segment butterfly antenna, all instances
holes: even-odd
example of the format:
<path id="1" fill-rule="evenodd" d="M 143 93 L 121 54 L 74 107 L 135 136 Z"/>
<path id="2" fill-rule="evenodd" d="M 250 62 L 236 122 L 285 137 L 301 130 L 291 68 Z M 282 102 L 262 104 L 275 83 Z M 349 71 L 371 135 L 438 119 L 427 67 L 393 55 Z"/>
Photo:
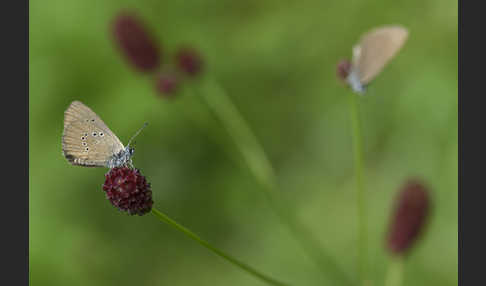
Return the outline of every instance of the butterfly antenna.
<path id="1" fill-rule="evenodd" d="M 130 146 L 130 144 L 135 137 L 148 125 L 148 122 L 145 122 L 143 126 L 132 136 L 127 145 L 128 146 Z"/>

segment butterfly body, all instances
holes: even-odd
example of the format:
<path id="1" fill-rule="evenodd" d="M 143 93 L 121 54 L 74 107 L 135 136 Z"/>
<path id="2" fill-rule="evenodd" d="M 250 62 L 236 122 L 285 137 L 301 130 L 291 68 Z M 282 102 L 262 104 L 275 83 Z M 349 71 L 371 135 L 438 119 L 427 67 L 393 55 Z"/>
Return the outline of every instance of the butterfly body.
<path id="1" fill-rule="evenodd" d="M 383 26 L 385 27 L 375 28 L 362 36 L 359 43 L 353 47 L 353 54 L 351 66 L 347 79 L 347 82 L 354 91 L 360 94 L 364 94 L 367 86 L 383 69 L 390 60 L 397 54 L 408 38 L 408 30 L 400 26 Z"/>
<path id="2" fill-rule="evenodd" d="M 351 70 L 346 80 L 351 88 L 357 93 L 362 95 L 364 94 L 366 90 L 366 86 L 361 83 L 358 72 L 356 69 L 351 69 Z"/>
<path id="3" fill-rule="evenodd" d="M 127 164 L 131 164 L 131 156 L 132 158 L 135 149 L 128 146 L 125 149 L 116 154 L 112 155 L 106 164 L 108 168 L 112 168 L 122 166 Z"/>
<path id="4" fill-rule="evenodd" d="M 125 147 L 118 138 L 107 126 L 96 113 L 93 112 L 89 107 L 78 101 L 73 101 L 64 114 L 64 129 L 62 139 L 62 149 L 64 157 L 72 164 L 81 166 L 92 167 L 105 167 L 112 168 L 127 165 L 131 165 L 131 158 L 135 150 L 129 146 Z"/>

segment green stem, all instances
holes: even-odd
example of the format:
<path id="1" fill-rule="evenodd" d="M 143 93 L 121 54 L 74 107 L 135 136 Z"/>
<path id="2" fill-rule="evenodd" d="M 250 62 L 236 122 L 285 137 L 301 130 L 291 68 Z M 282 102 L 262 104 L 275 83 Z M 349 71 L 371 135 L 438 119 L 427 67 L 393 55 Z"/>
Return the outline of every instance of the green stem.
<path id="1" fill-rule="evenodd" d="M 399 286 L 402 284 L 403 278 L 403 274 L 404 266 L 403 257 L 399 256 L 401 257 L 394 257 L 390 262 L 386 276 L 384 285 L 387 286 Z"/>
<path id="2" fill-rule="evenodd" d="M 205 88 L 210 90 L 200 93 L 201 97 L 210 109 L 220 121 L 242 154 L 244 159 L 252 173 L 260 183 L 264 186 L 266 190 L 274 190 L 277 186 L 275 173 L 268 158 L 263 149 L 248 125 L 238 111 L 236 107 L 220 86 L 212 81 L 206 83 Z"/>
<path id="3" fill-rule="evenodd" d="M 152 207 L 151 213 L 155 216 L 161 221 L 166 223 L 185 234 L 187 236 L 200 244 L 229 262 L 250 274 L 259 279 L 271 285 L 288 285 L 278 281 L 263 274 L 251 267 L 241 262 L 229 255 L 215 247 L 206 241 L 202 239 L 197 235 L 185 227 L 181 225 L 163 213 Z"/>
<path id="4" fill-rule="evenodd" d="M 281 221 L 289 230 L 307 254 L 322 270 L 330 276 L 339 281 L 340 285 L 349 285 L 351 284 L 347 276 L 335 262 L 333 258 L 322 249 L 319 242 L 312 235 L 297 219 L 291 211 L 290 205 L 282 196 L 279 192 L 275 172 L 264 150 L 258 141 L 256 137 L 235 106 L 223 90 L 215 81 L 212 80 L 204 83 L 203 90 L 199 95 L 223 125 L 237 146 L 250 170 L 257 180 L 264 188 L 266 196 L 269 201 L 270 205 Z"/>
<path id="5" fill-rule="evenodd" d="M 363 151 L 363 146 L 361 128 L 361 123 L 359 109 L 359 96 L 353 93 L 350 93 L 350 103 L 351 115 L 353 130 L 353 137 L 354 161 L 356 181 L 357 193 L 358 227 L 358 274 L 360 281 L 364 284 L 366 283 L 367 261 L 366 262 L 367 250 L 367 221 L 366 200 L 364 184 Z"/>

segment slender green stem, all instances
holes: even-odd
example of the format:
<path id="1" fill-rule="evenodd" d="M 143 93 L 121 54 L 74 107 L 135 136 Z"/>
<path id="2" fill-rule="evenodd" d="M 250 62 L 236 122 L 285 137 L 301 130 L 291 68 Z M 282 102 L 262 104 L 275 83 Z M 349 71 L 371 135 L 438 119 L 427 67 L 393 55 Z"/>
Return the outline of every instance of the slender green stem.
<path id="1" fill-rule="evenodd" d="M 200 244 L 229 262 L 250 274 L 259 279 L 271 285 L 288 285 L 278 281 L 263 274 L 251 267 L 241 262 L 229 255 L 215 247 L 206 241 L 202 239 L 197 235 L 185 227 L 181 225 L 163 213 L 152 207 L 152 214 L 157 217 L 161 221 L 166 223 L 185 234 L 187 236 Z"/>
<path id="2" fill-rule="evenodd" d="M 252 173 L 262 185 L 264 185 L 266 190 L 274 190 L 277 186 L 275 173 L 268 158 L 263 149 L 248 125 L 238 111 L 236 107 L 220 86 L 213 81 L 205 82 L 205 92 L 200 93 L 201 97 L 216 116 L 221 122 L 237 146 Z"/>
<path id="3" fill-rule="evenodd" d="M 350 103 L 351 115 L 353 130 L 353 141 L 355 174 L 356 178 L 357 196 L 358 234 L 358 274 L 360 281 L 364 284 L 366 283 L 367 267 L 367 219 L 366 200 L 364 184 L 363 151 L 363 146 L 361 128 L 361 123 L 359 109 L 359 96 L 353 93 L 350 93 Z"/>
<path id="4" fill-rule="evenodd" d="M 300 244 L 309 257 L 315 261 L 322 271 L 330 276 L 341 285 L 351 285 L 350 281 L 347 275 L 336 263 L 332 257 L 324 251 L 316 238 L 300 223 L 291 210 L 290 205 L 278 191 L 278 185 L 275 172 L 264 150 L 258 141 L 256 137 L 235 106 L 220 86 L 214 80 L 209 80 L 203 83 L 203 90 L 199 95 L 223 125 L 237 146 L 250 170 L 257 180 L 264 188 L 266 196 L 271 206 L 281 221 Z"/>
<path id="5" fill-rule="evenodd" d="M 401 286 L 403 279 L 404 264 L 403 257 L 399 256 L 400 257 L 395 257 L 390 261 L 384 284 L 386 286 Z"/>

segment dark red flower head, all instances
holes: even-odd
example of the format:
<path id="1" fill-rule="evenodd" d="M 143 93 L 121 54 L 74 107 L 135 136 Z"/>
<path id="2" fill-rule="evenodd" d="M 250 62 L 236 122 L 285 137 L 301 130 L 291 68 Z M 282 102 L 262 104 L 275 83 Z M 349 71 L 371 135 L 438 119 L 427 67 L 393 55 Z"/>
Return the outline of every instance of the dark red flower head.
<path id="1" fill-rule="evenodd" d="M 411 180 L 406 183 L 398 195 L 393 215 L 391 221 L 387 241 L 387 246 L 390 251 L 395 254 L 403 254 L 409 249 L 420 234 L 423 228 L 429 213 L 430 203 L 429 195 L 426 187 L 418 181 L 413 181 Z"/>
<path id="2" fill-rule="evenodd" d="M 170 96 L 175 95 L 179 87 L 180 81 L 178 73 L 166 71 L 158 74 L 156 76 L 155 80 L 157 92 L 162 95 L 166 96 Z"/>
<path id="3" fill-rule="evenodd" d="M 202 71 L 203 63 L 202 59 L 199 53 L 195 49 L 189 48 L 182 48 L 177 51 L 176 56 L 176 62 L 178 67 L 185 73 L 191 76 L 196 76 Z"/>
<path id="4" fill-rule="evenodd" d="M 142 72 L 149 72 L 155 70 L 159 65 L 159 47 L 151 37 L 142 22 L 132 14 L 123 11 L 122 13 L 118 14 L 114 20 L 112 30 L 114 37 L 114 39 L 119 48 L 131 65 L 132 65 L 138 70 Z"/>
<path id="5" fill-rule="evenodd" d="M 110 170 L 105 176 L 105 181 L 103 188 L 110 203 L 119 209 L 119 210 L 124 211 L 131 215 L 143 215 L 150 212 L 153 204 L 151 187 L 149 183 L 147 183 L 146 178 L 142 175 L 138 169 L 133 169 L 126 167 L 117 167 Z"/>
<path id="6" fill-rule="evenodd" d="M 351 63 L 349 60 L 342 60 L 338 62 L 336 72 L 339 79 L 345 82 L 350 72 L 352 64 Z"/>

